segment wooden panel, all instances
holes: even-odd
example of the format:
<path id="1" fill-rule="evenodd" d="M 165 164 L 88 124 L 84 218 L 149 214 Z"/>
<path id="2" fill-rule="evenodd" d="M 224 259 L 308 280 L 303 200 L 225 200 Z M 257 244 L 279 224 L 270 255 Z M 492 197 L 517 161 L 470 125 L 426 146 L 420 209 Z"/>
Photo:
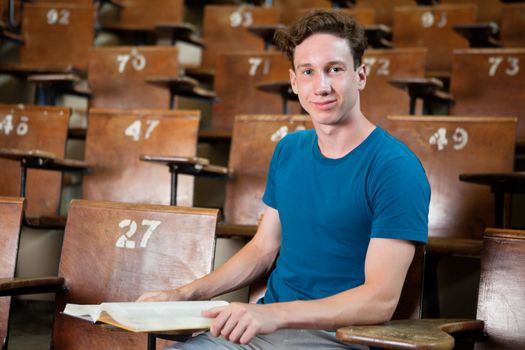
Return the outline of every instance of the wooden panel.
<path id="1" fill-rule="evenodd" d="M 14 278 L 17 255 L 24 200 L 22 198 L 6 197 L 0 197 L 0 239 L 2 243 L 0 246 L 0 278 Z M 0 348 L 5 348 L 8 326 L 10 303 L 11 297 L 2 297 L 0 300 Z"/>
<path id="2" fill-rule="evenodd" d="M 313 127 L 308 116 L 268 115 L 243 115 L 235 118 L 228 166 L 234 170 L 234 178 L 227 183 L 224 213 L 228 224 L 257 225 L 264 208 L 261 199 L 265 188 L 267 172 L 276 143 L 289 132 L 301 129 Z"/>
<path id="3" fill-rule="evenodd" d="M 426 171 L 431 187 L 431 197 L 429 219 L 429 236 L 433 237 L 481 239 L 485 227 L 494 225 L 494 212 L 493 195 L 487 187 L 460 182 L 458 178 L 461 173 L 492 172 L 512 172 L 513 164 L 516 122 L 515 118 L 451 117 L 436 117 L 432 116 L 416 117 L 389 117 L 388 131 L 395 137 L 404 143 L 417 155 Z"/>
<path id="4" fill-rule="evenodd" d="M 156 24 L 165 23 L 179 23 L 183 22 L 184 8 L 184 0 L 122 0 L 121 2 L 125 7 L 119 12 L 119 24 L 133 26 L 141 26 L 154 28 Z"/>
<path id="5" fill-rule="evenodd" d="M 146 82 L 146 78 L 155 76 L 174 77 L 178 76 L 178 50 L 174 47 L 154 47 L 104 47 L 96 48 L 91 51 L 88 78 L 93 95 L 90 101 L 91 107 L 117 108 L 170 108 L 170 95 L 168 89 Z"/>
<path id="6" fill-rule="evenodd" d="M 452 53 L 454 48 L 468 48 L 468 41 L 455 32 L 452 27 L 456 24 L 465 23 L 474 23 L 476 20 L 476 5 L 441 5 L 428 7 L 424 6 L 413 6 L 399 7 L 394 9 L 393 40 L 395 47 L 428 47 L 427 69 L 436 70 L 450 70 L 452 61 Z"/>
<path id="7" fill-rule="evenodd" d="M 516 3 L 514 4 L 502 4 L 502 15 L 500 27 L 501 35 L 501 39 L 504 47 L 525 47 L 525 3 Z"/>
<path id="8" fill-rule="evenodd" d="M 275 9 L 264 7 L 255 7 L 243 5 L 237 6 L 226 6 L 208 5 L 204 7 L 203 30 L 203 38 L 207 46 L 203 51 L 202 62 L 202 66 L 210 68 L 214 68 L 217 55 L 222 52 L 229 53 L 245 50 L 263 50 L 264 46 L 263 40 L 247 30 L 247 27 L 252 25 L 277 24 L 277 15 Z"/>
<path id="9" fill-rule="evenodd" d="M 332 8 L 332 1 L 330 0 L 274 0 L 273 5 L 278 13 L 278 17 L 279 23 L 289 24 L 299 17 L 298 12 L 304 12 L 316 8 Z"/>
<path id="10" fill-rule="evenodd" d="M 413 49 L 402 49 L 370 50 L 365 51 L 363 62 L 365 64 L 367 72 L 367 80 L 365 89 L 360 92 L 361 100 L 361 109 L 367 118 L 375 124 L 382 125 L 388 115 L 409 113 L 409 97 L 407 93 L 390 85 L 388 81 L 392 79 L 409 77 L 418 78 L 423 78 L 425 75 L 425 67 L 427 50 L 423 48 L 415 48 Z"/>
<path id="11" fill-rule="evenodd" d="M 94 36 L 95 14 L 95 8 L 91 5 L 51 4 L 31 4 L 24 4 L 22 30 L 25 42 L 20 51 L 20 60 L 22 64 L 45 66 L 66 66 L 70 65 L 86 71 L 88 64 L 89 50 L 92 46 Z"/>
<path id="12" fill-rule="evenodd" d="M 525 69 L 525 49 L 479 49 L 459 50 L 454 52 L 454 57 L 451 81 L 451 91 L 456 103 L 452 106 L 451 113 L 458 115 L 476 115 L 515 116 L 519 119 L 517 135 L 517 141 L 525 142 Z"/>
<path id="13" fill-rule="evenodd" d="M 523 335 L 525 331 L 525 302 L 523 290 L 525 283 L 525 271 L 523 267 L 525 263 L 525 231 L 489 229 L 485 237 L 481 260 L 481 272 L 477 314 L 476 318 L 485 321 L 485 331 L 489 336 L 476 344 L 475 350 L 500 349 L 505 350 L 525 348 L 525 339 Z"/>
<path id="14" fill-rule="evenodd" d="M 57 298 L 57 310 L 53 334 L 54 349 L 138 349 L 142 350 L 146 348 L 146 335 L 111 330 L 59 314 L 65 303 L 94 304 L 109 301 L 133 301 L 146 291 L 176 288 L 210 272 L 213 264 L 217 210 L 163 206 L 141 205 L 84 201 L 73 201 L 68 216 L 59 270 L 59 275 L 65 278 L 68 289 L 67 293 L 60 294 Z M 135 232 L 130 238 L 126 239 L 125 232 Z M 148 230 L 152 234 L 146 239 Z"/>
<path id="15" fill-rule="evenodd" d="M 351 8 L 352 9 L 346 8 L 337 9 L 334 11 L 339 11 L 347 15 L 355 17 L 358 22 L 362 25 L 371 25 L 376 23 L 375 19 L 376 15 L 376 11 L 372 8 L 361 7 Z M 287 15 L 290 16 L 290 22 L 298 18 L 303 15 L 312 10 L 311 8 L 309 9 L 303 8 L 301 9 L 297 9 L 288 13 Z M 321 7 L 315 7 L 318 8 L 323 8 Z"/>
<path id="16" fill-rule="evenodd" d="M 258 83 L 269 81 L 289 81 L 289 74 L 290 64 L 286 57 L 277 52 L 249 51 L 244 52 L 218 55 L 216 59 L 216 70 L 215 89 L 219 100 L 213 107 L 212 127 L 216 129 L 231 130 L 233 124 L 234 116 L 238 114 L 258 114 L 262 113 L 273 114 L 283 113 L 282 100 L 279 95 L 260 91 L 256 88 Z M 298 102 L 289 102 L 290 113 L 298 113 L 300 109 Z"/>
<path id="17" fill-rule="evenodd" d="M 70 109 L 61 107 L 46 107 L 15 105 L 0 105 L 0 148 L 8 148 L 24 150 L 39 150 L 53 153 L 59 158 L 64 158 Z M 59 208 L 61 185 L 61 173 L 56 171 L 48 171 L 28 169 L 26 192 L 27 202 L 26 216 L 56 215 Z M 17 161 L 0 159 L 0 196 L 20 196 L 20 163 Z"/>
<path id="18" fill-rule="evenodd" d="M 387 0 L 358 0 L 355 8 L 372 8 L 376 10 L 376 23 L 391 26 L 393 22 L 393 15 L 394 7 L 399 6 L 407 6 L 414 5 L 414 0 L 395 0 L 391 1 Z"/>
<path id="19" fill-rule="evenodd" d="M 504 5 L 501 0 L 441 0 L 440 2 L 443 4 L 476 4 L 478 8 L 477 22 L 485 22 L 490 21 L 499 22 L 500 18 L 501 18 L 502 8 Z"/>
<path id="20" fill-rule="evenodd" d="M 151 155 L 196 157 L 197 135 L 200 116 L 198 111 L 170 110 L 115 110 L 91 109 L 89 116 L 86 143 L 85 159 L 92 171 L 83 179 L 83 199 L 104 200 L 140 203 L 169 204 L 170 194 L 170 176 L 167 166 L 140 161 L 139 156 L 145 154 Z M 179 205 L 191 206 L 193 202 L 193 176 L 181 175 L 179 178 L 177 198 Z"/>

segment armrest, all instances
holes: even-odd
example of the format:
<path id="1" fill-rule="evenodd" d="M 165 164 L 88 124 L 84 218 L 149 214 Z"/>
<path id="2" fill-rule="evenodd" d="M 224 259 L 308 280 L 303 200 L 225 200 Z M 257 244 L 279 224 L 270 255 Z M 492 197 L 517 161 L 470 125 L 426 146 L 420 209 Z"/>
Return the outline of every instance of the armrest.
<path id="1" fill-rule="evenodd" d="M 215 75 L 215 70 L 211 68 L 206 68 L 198 66 L 192 65 L 182 65 L 182 68 L 184 72 L 185 76 L 193 78 L 201 82 L 209 83 L 213 83 Z"/>
<path id="2" fill-rule="evenodd" d="M 492 190 L 500 189 L 504 192 L 521 193 L 525 192 L 525 172 L 496 173 L 474 173 L 460 174 L 459 177 L 460 181 L 471 183 L 491 186 Z"/>
<path id="3" fill-rule="evenodd" d="M 264 25 L 254 25 L 247 27 L 248 31 L 253 34 L 259 37 L 264 41 L 266 50 L 269 46 L 269 45 L 273 43 L 273 39 L 275 32 L 279 29 L 285 26 L 282 24 L 266 24 Z"/>
<path id="4" fill-rule="evenodd" d="M 457 24 L 453 26 L 454 30 L 463 37 L 467 39 L 471 48 L 501 47 L 502 45 L 498 38 L 499 34 L 499 29 L 498 25 L 494 22 L 487 22 L 485 23 L 479 23 Z"/>
<path id="5" fill-rule="evenodd" d="M 298 97 L 293 91 L 289 80 L 283 80 L 281 81 L 264 81 L 257 84 L 256 87 L 258 90 L 270 93 L 277 94 L 281 95 L 284 99 L 298 101 Z"/>
<path id="6" fill-rule="evenodd" d="M 210 165 L 208 160 L 204 158 L 190 157 L 168 156 L 145 155 L 141 155 L 139 160 L 159 163 L 167 165 L 170 169 L 170 173 L 176 171 L 177 173 L 203 176 L 224 178 L 233 176 L 233 170 L 226 167 Z"/>
<path id="7" fill-rule="evenodd" d="M 42 277 L 40 278 L 4 278 L 0 279 L 0 296 L 10 296 L 28 294 L 46 293 L 64 291 L 65 289 L 65 281 L 63 277 Z"/>
<path id="8" fill-rule="evenodd" d="M 483 246 L 483 241 L 474 239 L 461 239 L 447 238 L 429 237 L 428 243 L 425 249 L 429 252 L 443 254 L 465 256 L 479 257 Z"/>
<path id="9" fill-rule="evenodd" d="M 391 30 L 388 26 L 381 24 L 376 25 L 368 25 L 364 26 L 365 31 L 368 41 L 369 45 L 375 48 L 392 48 L 393 46 L 391 39 L 392 35 Z"/>
<path id="10" fill-rule="evenodd" d="M 32 217 L 28 217 L 24 216 L 23 220 L 25 225 L 31 228 L 46 229 L 55 229 L 64 230 L 66 225 L 67 218 L 64 216 L 54 216 Z"/>
<path id="11" fill-rule="evenodd" d="M 230 130 L 221 130 L 209 129 L 207 130 L 200 130 L 198 136 L 199 142 L 231 142 L 232 135 L 232 131 Z"/>
<path id="12" fill-rule="evenodd" d="M 250 238 L 254 236 L 257 230 L 257 225 L 241 225 L 222 223 L 218 223 L 216 230 L 216 237 L 226 238 L 235 237 Z"/>
<path id="13" fill-rule="evenodd" d="M 27 81 L 33 83 L 74 83 L 80 81 L 80 77 L 78 75 L 70 73 L 57 73 L 53 74 L 33 74 L 27 76 Z"/>
<path id="14" fill-rule="evenodd" d="M 24 44 L 24 41 L 23 36 L 5 29 L 5 27 L 3 23 L 1 23 L 0 26 L 0 39 L 3 38 L 12 42 L 19 44 Z"/>
<path id="15" fill-rule="evenodd" d="M 173 44 L 177 41 L 183 41 L 195 45 L 199 47 L 205 48 L 206 46 L 202 38 L 195 35 L 196 30 L 195 26 L 189 23 L 162 23 L 155 25 L 155 30 L 158 36 L 163 37 L 169 36 Z"/>
<path id="16" fill-rule="evenodd" d="M 483 321 L 476 320 L 454 319 L 424 319 L 420 320 L 409 320 L 391 321 L 384 325 L 370 326 L 354 326 L 341 328 L 337 330 L 336 335 L 337 339 L 349 343 L 388 349 L 395 349 L 446 350 L 454 348 L 454 338 L 449 334 L 453 333 L 467 331 L 482 331 L 484 327 Z"/>
<path id="17" fill-rule="evenodd" d="M 2 148 L 0 151 L 0 158 L 2 158 L 20 161 L 27 168 L 50 170 L 69 171 L 79 171 L 83 172 L 88 170 L 88 166 L 86 162 L 78 160 L 64 159 L 59 159 L 52 153 L 39 150 L 29 150 L 29 151 L 14 149 L 6 149 Z"/>
<path id="18" fill-rule="evenodd" d="M 173 95 L 204 99 L 214 101 L 217 97 L 214 91 L 206 89 L 200 86 L 197 80 L 189 77 L 178 77 L 152 76 L 145 79 L 146 82 L 162 86 L 169 89 Z"/>

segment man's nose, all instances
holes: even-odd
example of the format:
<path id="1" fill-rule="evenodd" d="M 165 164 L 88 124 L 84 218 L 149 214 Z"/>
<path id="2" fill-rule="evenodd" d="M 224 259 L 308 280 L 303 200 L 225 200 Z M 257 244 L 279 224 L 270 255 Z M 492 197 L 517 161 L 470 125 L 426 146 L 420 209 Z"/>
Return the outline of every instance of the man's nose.
<path id="1" fill-rule="evenodd" d="M 318 74 L 316 84 L 315 90 L 316 94 L 321 95 L 325 95 L 331 92 L 331 85 L 329 77 L 325 74 Z"/>

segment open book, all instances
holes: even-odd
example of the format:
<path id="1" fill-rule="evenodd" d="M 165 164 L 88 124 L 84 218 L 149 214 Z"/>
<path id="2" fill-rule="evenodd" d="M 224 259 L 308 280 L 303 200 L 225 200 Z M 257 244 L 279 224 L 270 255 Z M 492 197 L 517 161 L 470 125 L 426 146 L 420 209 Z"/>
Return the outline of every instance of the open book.
<path id="1" fill-rule="evenodd" d="M 201 316 L 201 312 L 214 307 L 227 305 L 228 303 L 224 301 L 176 301 L 172 302 L 118 302 L 102 303 L 98 305 L 90 305 L 66 304 L 63 314 L 86 320 L 95 323 L 99 322 L 104 323 L 133 332 L 166 332 L 180 330 L 198 330 L 207 329 L 210 327 L 212 319 Z"/>

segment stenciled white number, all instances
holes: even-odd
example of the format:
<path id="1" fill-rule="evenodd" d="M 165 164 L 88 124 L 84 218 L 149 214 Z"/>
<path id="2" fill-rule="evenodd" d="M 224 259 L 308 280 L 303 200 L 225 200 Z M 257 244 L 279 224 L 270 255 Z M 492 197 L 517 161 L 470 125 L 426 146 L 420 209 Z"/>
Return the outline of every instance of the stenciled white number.
<path id="1" fill-rule="evenodd" d="M 250 66 L 249 75 L 251 76 L 255 76 L 258 68 L 262 62 L 262 58 L 258 57 L 252 57 L 248 59 Z"/>
<path id="2" fill-rule="evenodd" d="M 441 28 L 445 27 L 447 23 L 447 13 L 442 11 L 438 20 L 436 20 L 436 16 L 431 12 L 427 11 L 422 14 L 421 19 L 421 25 L 425 28 L 431 28 L 435 23 L 436 27 Z"/>
<path id="3" fill-rule="evenodd" d="M 460 150 L 466 147 L 469 137 L 467 130 L 461 127 L 457 127 L 452 135 L 452 139 L 454 143 L 452 148 L 455 150 Z M 445 128 L 439 128 L 434 134 L 430 136 L 429 140 L 429 144 L 437 146 L 438 151 L 443 151 L 448 144 L 447 131 Z"/>
<path id="4" fill-rule="evenodd" d="M 140 53 L 136 48 L 133 48 L 130 54 L 125 54 L 117 55 L 118 68 L 119 74 L 124 72 L 129 61 L 131 60 L 131 64 L 132 68 L 136 71 L 142 71 L 146 66 L 147 62 L 145 56 Z"/>
<path id="5" fill-rule="evenodd" d="M 51 25 L 56 24 L 65 25 L 69 25 L 70 21 L 70 11 L 66 9 L 61 9 L 60 11 L 56 9 L 50 9 L 47 13 L 46 15 L 47 19 L 47 23 Z"/>
<path id="6" fill-rule="evenodd" d="M 15 128 L 13 119 L 13 115 L 9 114 L 4 117 L 4 119 L 0 123 L 0 131 L 3 131 L 5 135 L 9 135 L 14 129 L 18 136 L 23 136 L 27 134 L 29 130 L 28 122 L 29 118 L 26 116 L 21 116 L 19 123 Z"/>
<path id="7" fill-rule="evenodd" d="M 252 25 L 253 23 L 253 14 L 249 11 L 243 11 L 242 7 L 237 10 L 231 13 L 230 17 L 229 18 L 230 22 L 230 26 L 235 28 L 240 26 L 247 27 Z"/>
<path id="8" fill-rule="evenodd" d="M 390 59 L 386 58 L 365 57 L 363 60 L 363 64 L 365 65 L 366 75 L 369 76 L 371 75 L 374 68 L 374 65 L 377 63 L 379 67 L 378 68 L 376 72 L 377 76 L 378 75 L 388 76 L 390 73 L 389 69 L 390 67 Z"/>
<path id="9" fill-rule="evenodd" d="M 136 249 L 136 245 L 134 240 L 131 240 L 132 236 L 136 233 L 138 224 L 133 220 L 125 219 L 120 221 L 118 225 L 121 229 L 129 227 L 127 232 L 119 236 L 116 242 L 116 248 Z M 142 238 L 140 242 L 139 247 L 146 248 L 148 242 L 156 228 L 161 224 L 161 221 L 153 220 L 143 219 L 141 223 L 142 226 L 147 226 L 147 229 Z"/>
<path id="10" fill-rule="evenodd" d="M 280 128 L 271 135 L 271 141 L 274 142 L 278 142 L 283 138 L 289 133 L 289 130 L 287 126 L 281 126 Z M 302 125 L 298 125 L 295 129 L 295 131 L 304 130 L 306 130 L 305 126 Z"/>
<path id="11" fill-rule="evenodd" d="M 518 57 L 507 57 L 506 62 L 507 62 L 505 70 L 505 74 L 509 76 L 514 76 L 518 74 L 520 70 L 520 61 Z M 489 70 L 489 76 L 495 76 L 499 67 L 504 60 L 503 56 L 492 56 L 487 59 L 490 65 Z"/>
<path id="12" fill-rule="evenodd" d="M 140 120 L 136 120 L 131 124 L 127 127 L 124 133 L 126 136 L 130 136 L 134 141 L 139 141 L 141 137 L 142 123 Z M 154 129 L 159 125 L 160 121 L 158 120 L 147 120 L 145 122 L 147 126 L 144 136 L 144 139 L 149 139 L 152 134 Z"/>

